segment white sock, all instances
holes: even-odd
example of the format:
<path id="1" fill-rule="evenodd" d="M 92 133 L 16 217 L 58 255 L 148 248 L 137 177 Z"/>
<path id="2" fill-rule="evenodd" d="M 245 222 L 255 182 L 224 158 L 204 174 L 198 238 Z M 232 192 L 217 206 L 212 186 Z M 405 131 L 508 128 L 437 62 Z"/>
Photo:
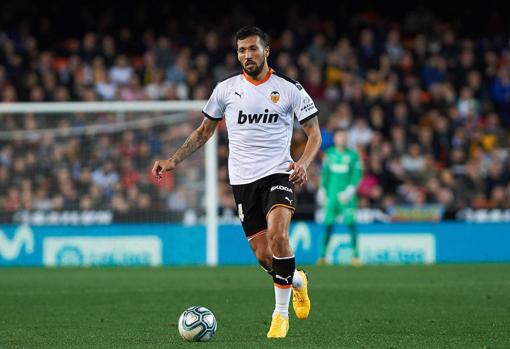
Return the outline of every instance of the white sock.
<path id="1" fill-rule="evenodd" d="M 288 318 L 288 311 L 290 300 L 291 293 L 291 289 L 290 287 L 286 288 L 282 288 L 278 287 L 275 284 L 274 288 L 275 292 L 275 308 L 273 313 L 273 317 L 276 313 L 281 313 L 284 317 Z"/>
<path id="2" fill-rule="evenodd" d="M 296 288 L 299 288 L 303 286 L 303 280 L 300 273 L 299 273 L 297 269 L 296 268 L 293 275 L 293 279 L 292 286 Z"/>

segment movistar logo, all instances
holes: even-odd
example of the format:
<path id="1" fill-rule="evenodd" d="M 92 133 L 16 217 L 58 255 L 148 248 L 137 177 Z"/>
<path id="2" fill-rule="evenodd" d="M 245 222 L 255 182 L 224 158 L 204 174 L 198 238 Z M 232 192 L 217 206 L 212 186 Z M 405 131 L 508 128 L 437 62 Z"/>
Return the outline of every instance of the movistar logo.
<path id="1" fill-rule="evenodd" d="M 14 235 L 11 240 L 7 237 L 1 229 L 0 232 L 0 257 L 6 260 L 13 260 L 19 257 L 20 252 L 24 247 L 25 253 L 30 254 L 34 253 L 34 238 L 33 233 L 30 227 L 26 225 L 22 225 L 17 228 Z"/>
<path id="2" fill-rule="evenodd" d="M 269 109 L 265 109 L 263 114 L 245 114 L 241 109 L 239 112 L 238 118 L 238 122 L 239 124 L 243 124 L 247 122 L 251 124 L 256 123 L 276 123 L 278 120 L 278 116 L 280 116 L 276 113 L 269 113 Z"/>

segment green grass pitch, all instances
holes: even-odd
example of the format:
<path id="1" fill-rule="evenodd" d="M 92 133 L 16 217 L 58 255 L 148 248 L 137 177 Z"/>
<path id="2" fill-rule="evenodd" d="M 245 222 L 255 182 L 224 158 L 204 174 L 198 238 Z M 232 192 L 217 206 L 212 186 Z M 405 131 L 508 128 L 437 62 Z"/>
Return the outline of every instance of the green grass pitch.
<path id="1" fill-rule="evenodd" d="M 485 265 L 318 267 L 307 267 L 311 278 L 310 291 L 312 306 L 310 318 L 305 321 L 297 320 L 291 310 L 288 338 L 281 340 L 268 340 L 266 336 L 274 304 L 272 280 L 258 267 L 225 267 L 217 268 L 195 267 L 76 269 L 0 268 L 0 348 L 290 348 L 510 348 L 510 265 Z M 181 312 L 190 305 L 204 305 L 214 312 L 218 321 L 218 331 L 212 341 L 207 343 L 185 343 L 178 335 L 176 322 Z"/>

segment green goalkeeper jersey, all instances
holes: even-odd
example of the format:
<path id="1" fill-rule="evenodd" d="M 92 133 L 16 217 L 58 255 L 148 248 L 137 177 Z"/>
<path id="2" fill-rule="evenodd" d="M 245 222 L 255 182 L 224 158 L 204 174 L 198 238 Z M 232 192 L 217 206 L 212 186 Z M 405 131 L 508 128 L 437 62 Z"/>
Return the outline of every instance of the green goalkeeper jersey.
<path id="1" fill-rule="evenodd" d="M 362 169 L 359 157 L 356 151 L 351 149 L 339 150 L 335 147 L 331 147 L 326 151 L 323 164 L 321 186 L 325 189 L 328 198 L 337 196 L 341 192 L 345 190 L 348 186 L 352 186 L 356 189 L 360 181 L 362 173 Z"/>

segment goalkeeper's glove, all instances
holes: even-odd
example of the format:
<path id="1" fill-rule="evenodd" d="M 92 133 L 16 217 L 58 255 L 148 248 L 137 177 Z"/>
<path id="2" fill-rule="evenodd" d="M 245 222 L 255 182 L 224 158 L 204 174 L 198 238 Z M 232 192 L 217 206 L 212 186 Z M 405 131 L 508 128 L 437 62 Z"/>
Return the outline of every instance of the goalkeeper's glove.
<path id="1" fill-rule="evenodd" d="M 355 187 L 352 185 L 350 185 L 343 191 L 338 194 L 338 198 L 341 203 L 345 204 L 350 201 L 353 196 L 355 193 Z"/>

